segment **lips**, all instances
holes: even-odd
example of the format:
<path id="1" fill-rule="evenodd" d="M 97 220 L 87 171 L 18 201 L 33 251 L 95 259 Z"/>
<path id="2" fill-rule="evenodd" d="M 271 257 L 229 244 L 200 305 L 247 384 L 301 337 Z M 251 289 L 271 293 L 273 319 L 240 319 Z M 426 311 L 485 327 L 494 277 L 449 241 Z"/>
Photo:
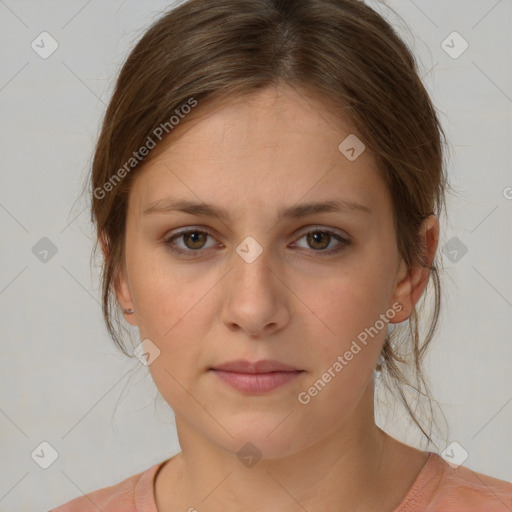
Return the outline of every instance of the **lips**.
<path id="1" fill-rule="evenodd" d="M 249 374 L 266 374 L 274 372 L 297 372 L 302 370 L 292 366 L 273 359 L 268 359 L 251 362 L 239 359 L 214 366 L 210 369 L 215 370 L 220 370 L 228 372 L 244 373 Z"/>
<path id="2" fill-rule="evenodd" d="M 227 384 L 238 391 L 248 394 L 258 394 L 270 392 L 295 380 L 305 371 L 279 361 L 267 359 L 254 362 L 250 362 L 245 360 L 237 360 L 217 365 L 214 367 L 210 368 L 210 372 Z"/>

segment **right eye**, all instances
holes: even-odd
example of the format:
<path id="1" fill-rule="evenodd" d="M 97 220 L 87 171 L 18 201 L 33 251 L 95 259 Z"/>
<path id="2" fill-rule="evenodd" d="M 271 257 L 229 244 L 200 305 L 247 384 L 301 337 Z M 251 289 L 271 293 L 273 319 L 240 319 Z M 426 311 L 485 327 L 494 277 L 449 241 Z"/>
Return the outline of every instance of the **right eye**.
<path id="1" fill-rule="evenodd" d="M 205 246 L 206 239 L 213 236 L 212 232 L 207 228 L 195 228 L 191 229 L 183 230 L 172 235 L 166 239 L 164 243 L 169 250 L 180 255 L 188 256 L 192 256 L 192 254 L 200 252 Z M 184 245 L 184 247 L 180 247 L 176 245 L 175 240 L 179 240 L 180 238 Z"/>

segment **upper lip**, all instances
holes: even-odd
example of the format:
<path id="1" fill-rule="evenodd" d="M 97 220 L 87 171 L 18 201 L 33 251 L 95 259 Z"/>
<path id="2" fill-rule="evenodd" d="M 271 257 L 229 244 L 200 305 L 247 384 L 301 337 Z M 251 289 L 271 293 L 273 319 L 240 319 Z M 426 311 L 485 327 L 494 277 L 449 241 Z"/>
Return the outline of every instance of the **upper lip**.
<path id="1" fill-rule="evenodd" d="M 235 360 L 215 366 L 210 369 L 244 373 L 267 373 L 279 371 L 293 372 L 294 371 L 300 371 L 299 369 L 276 360 L 267 359 L 254 362 L 238 359 L 240 360 Z"/>

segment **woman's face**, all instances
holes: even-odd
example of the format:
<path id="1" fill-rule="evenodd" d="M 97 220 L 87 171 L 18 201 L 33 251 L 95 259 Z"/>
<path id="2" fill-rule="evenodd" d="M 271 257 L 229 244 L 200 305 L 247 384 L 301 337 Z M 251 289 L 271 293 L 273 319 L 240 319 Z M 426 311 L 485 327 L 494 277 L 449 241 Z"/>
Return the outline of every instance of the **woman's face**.
<path id="1" fill-rule="evenodd" d="M 141 340 L 148 339 L 149 369 L 160 392 L 176 414 L 176 421 L 230 451 L 237 451 L 249 440 L 268 458 L 283 456 L 312 445 L 342 428 L 363 428 L 373 410 L 373 373 L 389 322 L 403 321 L 408 315 L 406 271 L 399 258 L 394 230 L 391 199 L 368 148 L 364 150 L 352 136 L 339 150 L 339 144 L 355 131 L 334 121 L 322 104 L 287 87 L 267 90 L 230 102 L 187 124 L 183 134 L 141 170 L 130 191 L 126 231 L 126 258 L 118 292 L 119 303 L 136 311 L 126 319 L 139 327 Z M 211 368 L 240 358 L 252 362 L 271 358 L 303 371 L 269 392 L 237 389 L 228 384 Z M 165 207 L 166 203 L 184 200 L 201 206 L 187 212 Z M 302 205 L 339 201 L 339 209 L 316 211 Z M 223 212 L 224 216 L 211 215 L 212 211 Z"/>

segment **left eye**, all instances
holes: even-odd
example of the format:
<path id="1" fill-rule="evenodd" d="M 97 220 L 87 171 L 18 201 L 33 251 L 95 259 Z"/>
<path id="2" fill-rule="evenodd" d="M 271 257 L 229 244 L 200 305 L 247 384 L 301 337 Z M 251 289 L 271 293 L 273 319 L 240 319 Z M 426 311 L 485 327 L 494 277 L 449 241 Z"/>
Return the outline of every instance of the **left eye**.
<path id="1" fill-rule="evenodd" d="M 203 229 L 192 229 L 177 233 L 165 240 L 165 244 L 172 252 L 185 255 L 200 252 L 200 249 L 209 248 L 205 246 L 207 237 L 214 238 L 210 231 Z M 345 246 L 351 244 L 349 240 L 332 231 L 316 229 L 308 232 L 302 235 L 298 240 L 305 238 L 306 242 L 313 251 L 324 254 L 328 254 L 339 251 Z M 325 250 L 332 242 L 337 240 L 340 243 L 333 249 Z M 181 240 L 185 245 L 180 247 L 174 241 Z"/>
<path id="2" fill-rule="evenodd" d="M 315 230 L 305 233 L 299 240 L 306 237 L 306 242 L 315 252 L 330 253 L 340 250 L 344 246 L 350 244 L 349 240 L 348 240 L 337 234 L 331 231 L 325 230 Z M 337 240 L 339 242 L 338 247 L 332 248 L 327 251 L 323 251 L 323 249 L 327 248 L 331 242 L 335 241 Z"/>

